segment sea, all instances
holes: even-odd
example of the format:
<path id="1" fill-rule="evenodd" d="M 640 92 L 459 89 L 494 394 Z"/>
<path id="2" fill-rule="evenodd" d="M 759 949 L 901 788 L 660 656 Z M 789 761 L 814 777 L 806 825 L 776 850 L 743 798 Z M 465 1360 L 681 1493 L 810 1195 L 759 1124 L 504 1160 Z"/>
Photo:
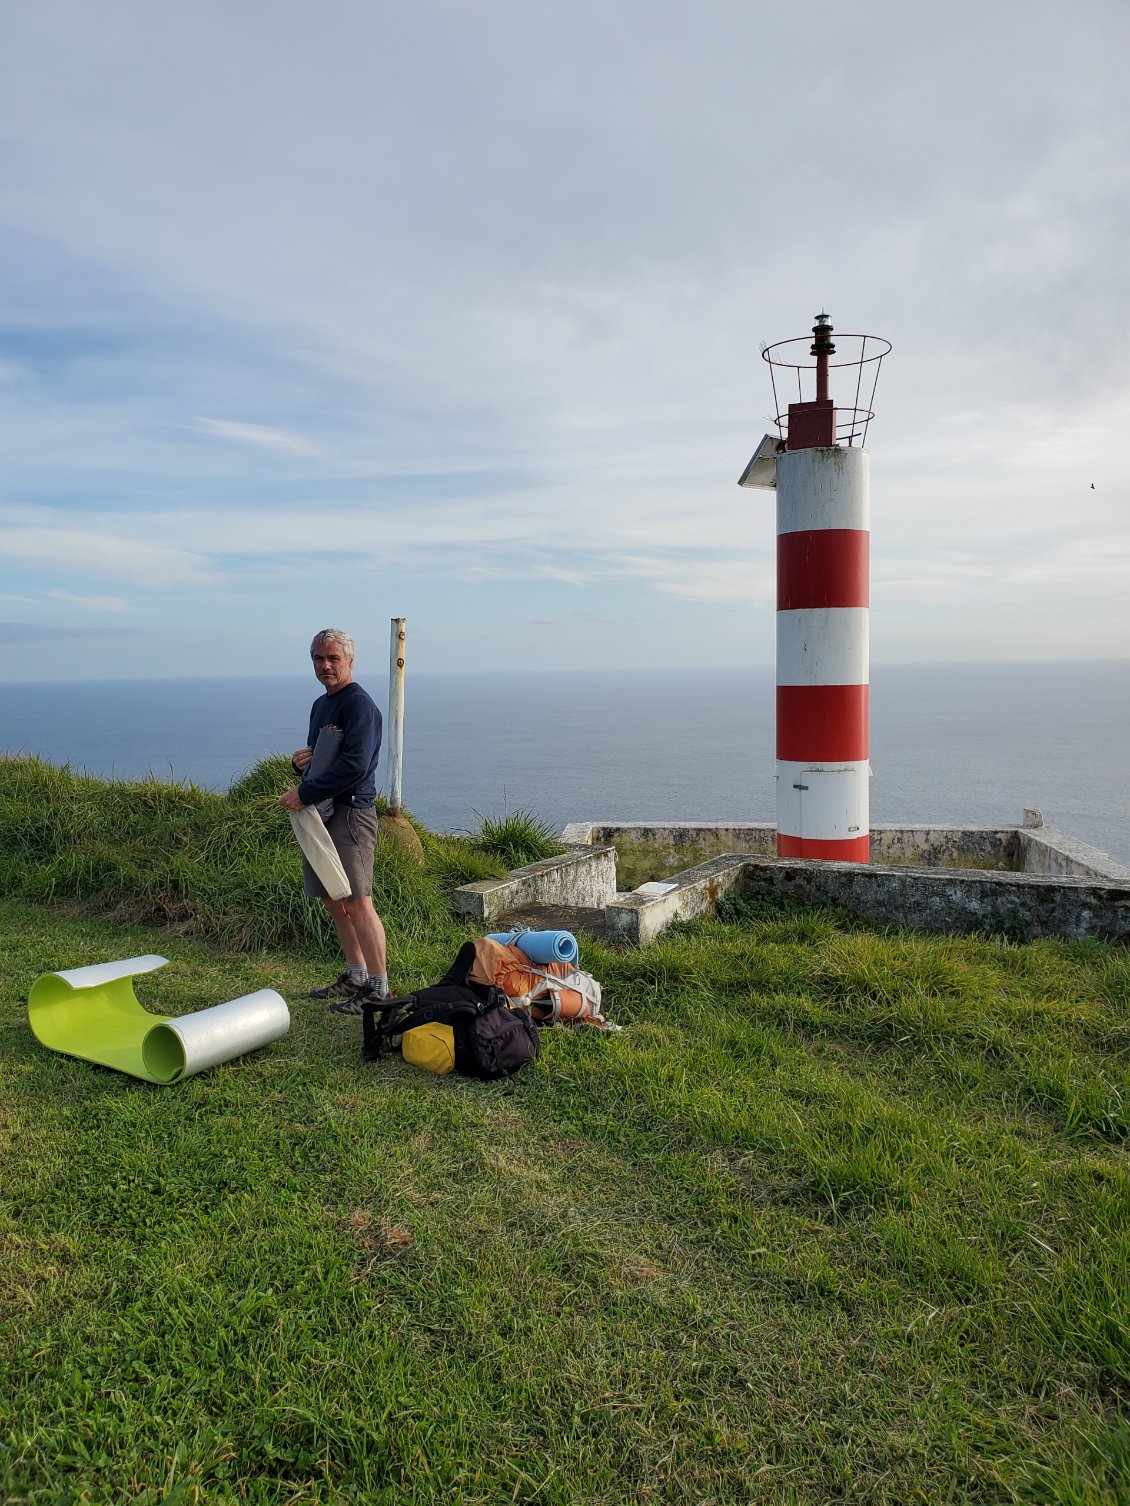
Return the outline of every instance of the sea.
<path id="1" fill-rule="evenodd" d="M 403 803 L 422 823 L 439 832 L 474 832 L 482 820 L 527 811 L 558 830 L 570 821 L 774 820 L 774 670 L 753 668 L 658 671 L 411 673 L 405 687 Z M 1130 660 L 871 667 L 871 822 L 1018 825 L 1025 807 L 1039 807 L 1046 821 L 1130 864 Z M 309 709 L 320 688 L 311 676 L 0 683 L 0 748 L 108 779 L 188 782 L 222 792 L 262 759 L 303 745 Z M 387 685 L 359 675 L 367 690 L 384 707 Z M 388 780 L 384 752 L 377 777 Z"/>

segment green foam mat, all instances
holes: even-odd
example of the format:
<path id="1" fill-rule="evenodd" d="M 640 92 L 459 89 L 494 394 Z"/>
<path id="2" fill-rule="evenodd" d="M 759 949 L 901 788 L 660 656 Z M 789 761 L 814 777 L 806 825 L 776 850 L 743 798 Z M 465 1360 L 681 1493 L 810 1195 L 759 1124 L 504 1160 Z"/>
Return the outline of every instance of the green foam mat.
<path id="1" fill-rule="evenodd" d="M 143 1008 L 134 994 L 133 977 L 165 965 L 168 960 L 154 954 L 42 975 L 33 985 L 28 998 L 28 1021 L 37 1039 L 47 1048 L 117 1070 L 152 1083 L 169 1084 L 276 1040 L 289 1029 L 289 1013 L 281 996 L 269 989 L 180 1017 L 160 1017 Z"/>

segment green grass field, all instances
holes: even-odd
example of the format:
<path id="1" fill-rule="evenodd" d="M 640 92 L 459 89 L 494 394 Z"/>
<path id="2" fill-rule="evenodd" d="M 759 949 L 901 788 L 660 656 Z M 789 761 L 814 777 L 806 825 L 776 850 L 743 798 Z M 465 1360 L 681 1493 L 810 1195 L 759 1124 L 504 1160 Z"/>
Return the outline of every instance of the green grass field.
<path id="1" fill-rule="evenodd" d="M 832 913 L 740 904 L 633 954 L 583 945 L 621 1035 L 548 1031 L 537 1063 L 506 1085 L 427 1077 L 397 1060 L 362 1063 L 358 1027 L 303 997 L 336 966 L 327 938 L 302 912 L 294 854 L 268 840 L 269 790 L 222 797 L 56 779 L 50 810 L 27 807 L 28 782 L 50 776 L 23 761 L 0 762 L 3 970 L 0 980 L 0 1369 L 0 1501 L 7 1503 L 488 1503 L 1017 1502 L 1099 1506 L 1130 1501 L 1129 953 L 1109 945 L 887 934 Z M 292 1031 L 274 1046 L 173 1087 L 155 1087 L 41 1049 L 26 1026 L 25 993 L 41 972 L 156 950 L 172 961 L 136 984 L 149 1008 L 174 1014 L 270 985 L 291 1003 Z M 465 934 L 442 911 L 446 885 L 488 859 L 473 840 L 427 838 L 427 870 L 384 869 L 402 881 L 386 905 L 395 980 L 402 989 L 436 980 Z M 127 810 L 134 847 L 84 868 L 118 802 Z M 156 928 L 152 874 L 182 865 L 180 908 Z M 268 881 L 288 908 L 290 935 L 255 914 Z M 260 837 L 232 833 L 240 800 L 260 803 Z M 59 836 L 71 822 L 74 851 L 35 851 L 33 825 Z M 195 903 L 199 843 L 213 853 L 208 902 Z"/>

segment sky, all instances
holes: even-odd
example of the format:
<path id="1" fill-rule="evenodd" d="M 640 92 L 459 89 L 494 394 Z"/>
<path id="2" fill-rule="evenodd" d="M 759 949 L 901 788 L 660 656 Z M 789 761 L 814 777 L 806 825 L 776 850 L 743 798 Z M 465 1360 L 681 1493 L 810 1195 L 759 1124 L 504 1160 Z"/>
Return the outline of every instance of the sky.
<path id="1" fill-rule="evenodd" d="M 358 639 L 358 667 L 387 665 L 391 617 L 406 617 L 409 669 L 648 669 L 772 665 L 775 649 L 774 494 L 735 484 L 774 415 L 763 344 L 805 335 L 822 309 L 838 330 L 888 338 L 870 424 L 872 662 L 1130 658 L 1130 513 L 1124 453 L 1130 433 L 1130 118 L 1124 90 L 1130 11 L 1124 0 L 957 0 L 930 8 L 893 0 L 767 6 L 754 0 L 237 0 L 8 0 L 0 25 L 0 680 L 303 673 L 313 631 L 337 625 Z"/>

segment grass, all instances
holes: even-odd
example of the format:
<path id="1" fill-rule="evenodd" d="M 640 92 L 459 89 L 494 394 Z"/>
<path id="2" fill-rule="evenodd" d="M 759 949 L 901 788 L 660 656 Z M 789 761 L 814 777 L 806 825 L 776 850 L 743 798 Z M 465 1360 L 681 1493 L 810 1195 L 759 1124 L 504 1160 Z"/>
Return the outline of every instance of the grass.
<path id="1" fill-rule="evenodd" d="M 482 851 L 500 859 L 508 871 L 564 852 L 566 847 L 557 839 L 553 826 L 526 810 L 520 810 L 502 818 L 488 817 L 478 814 L 480 826 L 477 842 Z"/>
<path id="2" fill-rule="evenodd" d="M 11 1506 L 87 1503 L 633 1503 L 1011 1502 L 1109 1506 L 1130 1500 L 1130 1169 L 1127 1162 L 1130 953 L 1108 945 L 882 933 L 831 911 L 739 903 L 633 954 L 582 946 L 623 1034 L 547 1032 L 539 1060 L 508 1085 L 430 1078 L 394 1060 L 363 1065 L 356 1026 L 303 999 L 333 956 L 304 930 L 279 948 L 127 921 L 122 881 L 112 918 L 28 897 L 0 900 L 7 966 L 0 982 L 0 1242 L 0 1500 Z M 173 1014 L 270 985 L 292 1003 L 292 1032 L 270 1049 L 165 1089 L 42 1051 L 28 1032 L 22 997 L 41 971 L 152 951 L 173 961 L 137 983 L 148 1007 Z M 398 900 L 392 958 L 405 987 L 436 980 L 462 934 L 446 920 L 432 933 Z M 226 856 L 231 893 L 251 887 L 237 849 Z M 99 828 L 97 792 L 86 792 L 89 842 Z M 442 884 L 433 846 L 422 886 Z M 34 887 L 35 865 L 26 858 L 17 882 Z"/>
<path id="3" fill-rule="evenodd" d="M 4 864 L 5 892 L 40 902 L 66 901 L 85 912 L 108 914 L 122 921 L 167 924 L 181 934 L 212 938 L 240 951 L 283 946 L 322 954 L 333 947 L 333 930 L 322 908 L 304 901 L 299 883 L 297 850 L 288 820 L 277 804 L 278 794 L 295 780 L 288 758 L 278 757 L 260 763 L 223 796 L 188 785 L 167 785 L 155 780 L 105 783 L 35 759 L 0 757 L 0 860 Z M 392 843 L 378 843 L 373 877 L 383 917 L 409 952 L 425 938 L 453 941 L 466 935 L 450 918 L 449 893 L 460 884 L 498 874 L 561 849 L 548 829 L 521 811 L 505 820 L 484 822 L 481 832 L 467 837 L 435 835 L 412 821 L 425 851 L 424 871 Z"/>

